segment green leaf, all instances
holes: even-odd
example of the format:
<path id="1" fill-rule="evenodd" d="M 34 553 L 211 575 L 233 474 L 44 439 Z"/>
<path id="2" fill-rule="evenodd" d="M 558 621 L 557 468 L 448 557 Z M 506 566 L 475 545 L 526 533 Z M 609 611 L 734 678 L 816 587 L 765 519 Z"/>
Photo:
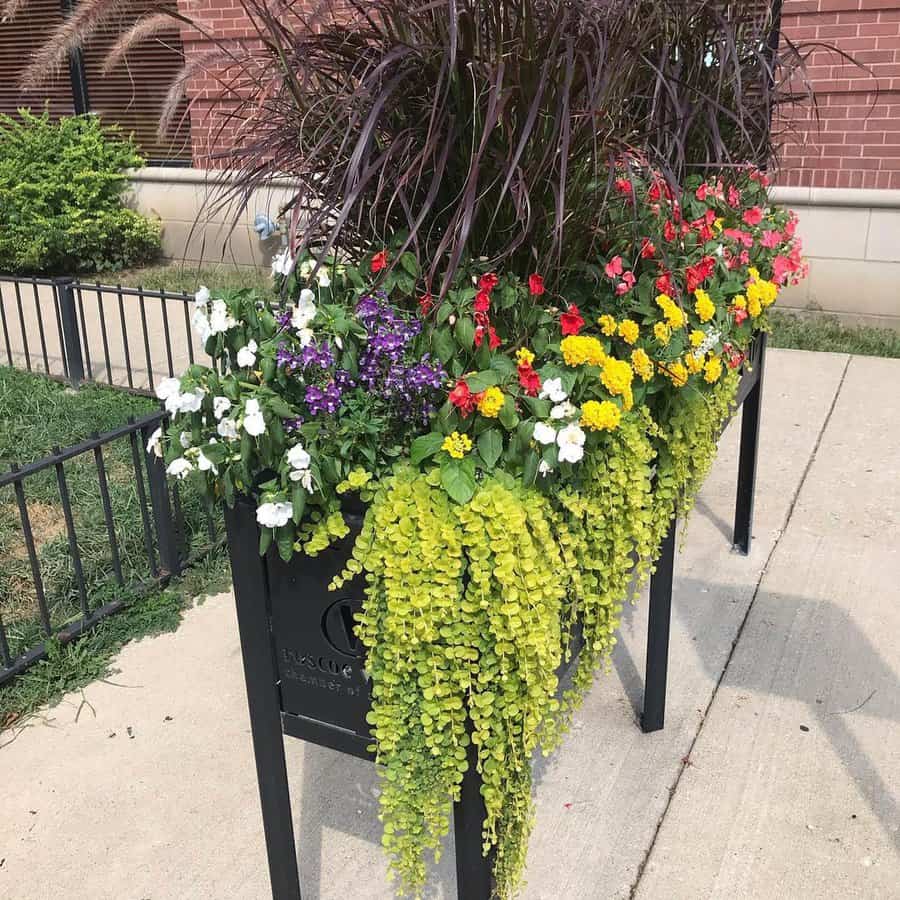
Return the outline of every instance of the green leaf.
<path id="1" fill-rule="evenodd" d="M 291 525 L 285 525 L 276 529 L 276 542 L 278 549 L 279 555 L 283 561 L 288 562 L 293 554 L 294 534 L 294 527 Z"/>
<path id="2" fill-rule="evenodd" d="M 437 432 L 431 432 L 415 439 L 412 443 L 410 449 L 410 460 L 413 465 L 418 465 L 426 459 L 431 457 L 439 451 L 444 440 L 444 435 Z"/>
<path id="3" fill-rule="evenodd" d="M 436 320 L 439 325 L 443 325 L 454 311 L 453 305 L 447 301 L 444 301 L 439 308 L 436 315 Z"/>
<path id="4" fill-rule="evenodd" d="M 260 556 L 265 555 L 272 543 L 274 532 L 272 528 L 262 528 L 260 531 L 259 552 Z"/>
<path id="5" fill-rule="evenodd" d="M 400 263 L 404 270 L 415 279 L 419 277 L 419 266 L 416 258 L 414 254 L 408 251 L 402 254 L 400 258 Z"/>
<path id="6" fill-rule="evenodd" d="M 295 481 L 292 492 L 293 520 L 295 524 L 299 524 L 302 519 L 305 510 L 307 499 L 307 493 L 301 483 Z"/>
<path id="7" fill-rule="evenodd" d="M 474 345 L 475 327 L 474 322 L 467 316 L 460 316 L 457 320 L 454 327 L 454 332 L 456 340 L 460 347 L 466 350 L 470 350 Z"/>
<path id="8" fill-rule="evenodd" d="M 265 405 L 273 414 L 282 418 L 295 418 L 296 413 L 288 403 L 280 397 L 276 396 L 265 401 Z"/>
<path id="9" fill-rule="evenodd" d="M 443 462 L 441 466 L 441 482 L 448 495 L 456 502 L 462 504 L 468 502 L 474 494 L 476 489 L 476 483 L 474 475 L 474 463 L 471 457 L 462 460 L 450 459 Z"/>
<path id="10" fill-rule="evenodd" d="M 503 439 L 500 433 L 497 429 L 493 428 L 481 434 L 477 441 L 478 452 L 488 469 L 493 469 L 502 454 L 503 446 Z"/>
<path id="11" fill-rule="evenodd" d="M 487 389 L 488 387 L 497 385 L 500 380 L 498 373 L 489 369 L 469 375 L 465 379 L 466 383 L 472 393 L 479 393 Z"/>
<path id="12" fill-rule="evenodd" d="M 456 352 L 456 346 L 450 332 L 449 328 L 442 327 L 435 330 L 432 336 L 432 350 L 442 363 L 447 364 Z"/>
<path id="13" fill-rule="evenodd" d="M 518 425 L 519 419 L 516 409 L 514 400 L 511 396 L 507 395 L 505 399 L 504 405 L 501 409 L 499 415 L 499 419 L 504 428 L 511 431 Z"/>
<path id="14" fill-rule="evenodd" d="M 549 400 L 531 397 L 523 398 L 526 405 L 535 417 L 539 419 L 545 419 L 549 416 L 552 406 Z"/>
<path id="15" fill-rule="evenodd" d="M 538 467 L 540 460 L 539 454 L 532 449 L 526 455 L 523 470 L 523 481 L 526 486 L 530 486 L 534 484 L 537 476 Z"/>

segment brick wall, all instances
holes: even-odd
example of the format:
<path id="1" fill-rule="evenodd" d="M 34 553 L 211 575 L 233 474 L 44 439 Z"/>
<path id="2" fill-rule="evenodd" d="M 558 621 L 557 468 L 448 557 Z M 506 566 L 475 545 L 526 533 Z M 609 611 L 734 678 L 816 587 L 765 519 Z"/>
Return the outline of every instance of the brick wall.
<path id="1" fill-rule="evenodd" d="M 793 111 L 795 135 L 786 143 L 779 182 L 787 185 L 850 188 L 900 188 L 900 0 L 784 0 L 782 28 L 786 36 L 797 44 L 819 41 L 839 47 L 870 71 L 864 71 L 833 52 L 816 49 L 808 60 L 810 79 L 817 95 L 819 123 L 812 120 L 808 110 Z"/>
<path id="2" fill-rule="evenodd" d="M 190 78 L 186 89 L 191 102 L 190 107 L 193 165 L 198 168 L 221 168 L 225 163 L 215 158 L 217 152 L 234 145 L 239 139 L 237 122 L 228 121 L 228 112 L 235 107 L 237 100 L 223 100 L 223 85 L 230 82 L 228 71 L 222 67 L 215 72 L 203 72 Z M 257 41 L 256 33 L 239 0 L 178 0 L 178 10 L 218 37 L 235 42 L 236 48 L 243 42 Z M 199 30 L 184 28 L 181 35 L 187 66 L 212 52 L 210 45 Z"/>

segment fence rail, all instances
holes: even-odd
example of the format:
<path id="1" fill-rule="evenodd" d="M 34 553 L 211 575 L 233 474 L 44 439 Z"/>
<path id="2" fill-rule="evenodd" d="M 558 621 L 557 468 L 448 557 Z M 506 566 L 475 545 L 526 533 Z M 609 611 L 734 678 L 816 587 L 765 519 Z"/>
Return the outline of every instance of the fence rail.
<path id="1" fill-rule="evenodd" d="M 151 395 L 159 378 L 174 375 L 207 354 L 191 328 L 192 296 L 187 294 L 79 281 L 70 277 L 53 279 L 0 275 L 0 321 L 7 364 L 78 385 L 85 381 L 101 383 Z"/>
<path id="2" fill-rule="evenodd" d="M 168 483 L 163 462 L 145 447 L 154 430 L 167 424 L 166 414 L 157 412 L 63 449 L 55 448 L 49 456 L 0 475 L 0 506 L 6 519 L 0 557 L 0 686 L 47 655 L 49 641 L 70 642 L 135 597 L 175 575 L 221 540 L 222 529 L 213 506 L 195 490 L 182 490 L 177 482 Z M 44 535 L 35 535 L 34 513 L 42 514 Z"/>

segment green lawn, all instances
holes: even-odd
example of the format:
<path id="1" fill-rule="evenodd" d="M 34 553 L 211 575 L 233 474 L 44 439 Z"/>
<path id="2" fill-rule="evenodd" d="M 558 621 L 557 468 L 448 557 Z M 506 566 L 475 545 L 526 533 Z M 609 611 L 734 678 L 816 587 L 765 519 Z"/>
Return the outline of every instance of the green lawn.
<path id="1" fill-rule="evenodd" d="M 769 345 L 774 347 L 818 351 L 826 351 L 885 357 L 900 358 L 900 332 L 890 329 L 859 325 L 846 325 L 835 317 L 818 314 L 800 316 L 789 313 L 774 311 L 772 315 L 773 330 Z"/>
<path id="2" fill-rule="evenodd" d="M 131 287 L 142 287 L 153 290 L 162 290 L 192 294 L 196 292 L 200 285 L 205 285 L 213 291 L 249 288 L 256 289 L 265 294 L 272 291 L 272 280 L 268 270 L 240 267 L 224 264 L 199 266 L 186 263 L 170 263 L 134 269 L 99 274 L 89 277 L 89 281 L 97 280 L 109 284 L 120 284 Z"/>
<path id="3" fill-rule="evenodd" d="M 103 448 L 114 525 L 125 588 L 114 579 L 111 554 L 93 452 L 85 454 L 63 464 L 91 610 L 113 599 L 126 599 L 130 608 L 75 645 L 59 649 L 48 659 L 0 690 L 0 722 L 58 696 L 83 677 L 83 684 L 105 669 L 114 651 L 125 639 L 172 625 L 189 591 L 197 591 L 224 570 L 223 554 L 218 550 L 181 586 L 174 583 L 164 592 L 152 584 L 146 551 L 130 442 L 120 438 Z M 0 367 L 0 471 L 7 471 L 13 462 L 23 466 L 50 453 L 55 445 L 64 447 L 126 423 L 129 416 L 141 416 L 158 409 L 157 401 L 98 386 L 85 386 L 76 392 L 44 377 Z M 77 586 L 54 468 L 27 478 L 25 492 L 52 623 L 56 628 L 80 616 Z M 13 487 L 0 488 L 0 609 L 13 655 L 37 644 L 42 637 L 32 577 Z M 181 485 L 186 541 L 190 553 L 199 553 L 210 547 L 202 501 L 198 492 L 187 483 Z"/>

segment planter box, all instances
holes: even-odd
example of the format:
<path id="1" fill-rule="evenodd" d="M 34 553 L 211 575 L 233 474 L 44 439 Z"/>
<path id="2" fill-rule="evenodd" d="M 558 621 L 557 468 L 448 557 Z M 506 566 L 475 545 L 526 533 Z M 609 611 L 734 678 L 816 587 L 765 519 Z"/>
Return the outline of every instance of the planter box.
<path id="1" fill-rule="evenodd" d="M 277 900 L 301 900 L 283 740 L 284 733 L 363 758 L 372 758 L 366 718 L 370 703 L 370 685 L 366 675 L 364 653 L 353 631 L 354 615 L 363 602 L 364 577 L 358 576 L 335 592 L 328 591 L 328 583 L 343 568 L 362 523 L 362 510 L 347 517 L 350 532 L 344 540 L 313 559 L 298 554 L 287 564 L 272 549 L 264 558 L 258 555 L 259 535 L 253 500 L 242 498 L 225 516 L 273 898 Z M 675 546 L 675 522 L 670 523 L 650 585 L 647 658 L 641 726 L 645 732 L 661 729 L 664 722 L 671 601 Z M 734 546 L 746 554 L 750 547 L 762 384 L 767 340 L 762 334 L 753 343 L 735 400 L 743 406 L 734 534 Z M 454 812 L 458 897 L 464 900 L 488 900 L 492 892 L 490 860 L 482 856 L 481 827 L 485 813 L 474 757 L 474 744 L 469 747 L 469 765 Z M 580 648 L 580 634 L 575 635 L 572 660 Z"/>

